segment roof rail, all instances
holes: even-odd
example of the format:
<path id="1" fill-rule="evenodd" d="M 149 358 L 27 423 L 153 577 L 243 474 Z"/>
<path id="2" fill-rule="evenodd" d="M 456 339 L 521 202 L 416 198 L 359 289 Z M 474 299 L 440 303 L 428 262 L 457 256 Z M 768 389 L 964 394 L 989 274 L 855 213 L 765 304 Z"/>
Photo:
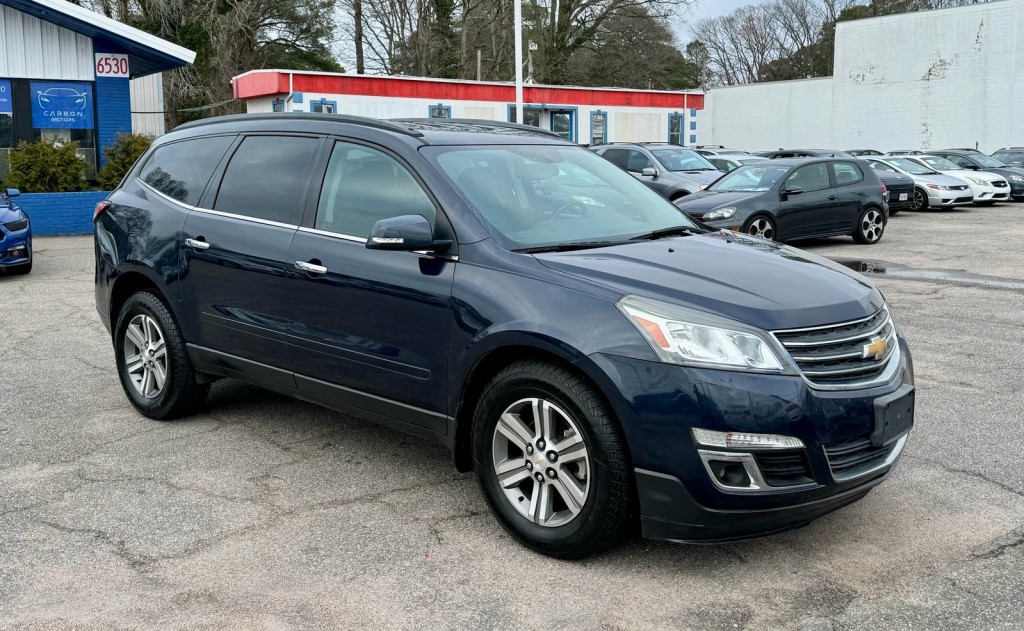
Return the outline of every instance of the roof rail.
<path id="1" fill-rule="evenodd" d="M 508 129 L 540 134 L 563 139 L 558 133 L 530 125 L 501 121 L 482 119 L 454 118 L 396 118 L 389 121 L 399 124 L 407 123 L 425 127 L 441 127 L 450 124 Z"/>
<path id="2" fill-rule="evenodd" d="M 390 131 L 416 137 L 422 137 L 422 133 L 392 121 L 359 116 L 346 115 L 342 114 L 293 112 L 267 112 L 263 113 L 241 114 L 218 116 L 189 122 L 179 126 L 174 129 L 190 129 L 212 124 L 256 120 L 314 120 L 357 125 Z"/>

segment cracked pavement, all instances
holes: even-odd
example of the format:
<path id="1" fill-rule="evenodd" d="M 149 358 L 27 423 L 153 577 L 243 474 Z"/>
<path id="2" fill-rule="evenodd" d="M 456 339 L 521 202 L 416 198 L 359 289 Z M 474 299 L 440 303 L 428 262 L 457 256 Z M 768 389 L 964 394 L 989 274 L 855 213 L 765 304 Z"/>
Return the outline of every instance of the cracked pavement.
<path id="1" fill-rule="evenodd" d="M 917 372 L 918 417 L 904 457 L 892 478 L 859 502 L 795 532 L 745 543 L 711 546 L 674 545 L 633 539 L 604 555 L 581 562 L 560 562 L 526 551 L 507 537 L 489 513 L 472 476 L 455 472 L 448 454 L 436 445 L 233 381 L 215 383 L 205 413 L 169 424 L 146 420 L 130 407 L 115 376 L 112 346 L 94 311 L 92 237 L 37 238 L 35 268 L 29 277 L 0 277 L 0 576 L 0 627 L 7 629 L 212 628 L 510 628 L 837 629 L 1024 628 L 1024 432 L 1023 294 L 1003 289 L 873 275 L 913 347 Z M 840 238 L 801 245 L 829 257 L 1024 280 L 1024 228 L 1013 220 L 1024 206 L 1006 205 L 995 208 L 897 215 L 880 245 L 865 247 Z"/>

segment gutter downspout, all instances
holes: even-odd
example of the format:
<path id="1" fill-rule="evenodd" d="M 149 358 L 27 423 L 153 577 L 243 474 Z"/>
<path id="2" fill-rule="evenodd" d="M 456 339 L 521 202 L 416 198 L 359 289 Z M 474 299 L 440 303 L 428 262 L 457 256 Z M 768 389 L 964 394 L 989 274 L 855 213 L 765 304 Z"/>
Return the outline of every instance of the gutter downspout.
<path id="1" fill-rule="evenodd" d="M 283 111 L 287 112 L 291 112 L 291 106 L 294 92 L 293 87 L 293 83 L 294 73 L 291 71 L 289 71 L 289 90 L 287 95 L 285 99 Z"/>

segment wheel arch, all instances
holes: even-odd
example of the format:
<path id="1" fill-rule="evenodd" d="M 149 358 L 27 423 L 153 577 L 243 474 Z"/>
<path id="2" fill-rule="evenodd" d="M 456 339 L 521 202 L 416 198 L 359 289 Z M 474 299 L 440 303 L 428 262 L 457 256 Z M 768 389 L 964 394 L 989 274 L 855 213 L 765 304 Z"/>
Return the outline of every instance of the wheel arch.
<path id="1" fill-rule="evenodd" d="M 111 323 L 111 332 L 112 336 L 116 327 L 119 312 L 130 296 L 140 291 L 150 291 L 163 301 L 176 321 L 180 322 L 172 302 L 161 288 L 159 282 L 146 272 L 141 270 L 132 268 L 121 272 L 117 275 L 112 284 L 108 306 Z"/>
<path id="2" fill-rule="evenodd" d="M 620 403 L 611 396 L 611 383 L 596 364 L 579 351 L 556 341 L 528 335 L 518 337 L 507 344 L 493 345 L 477 357 L 463 379 L 454 417 L 454 426 L 451 445 L 456 468 L 461 472 L 471 471 L 473 467 L 472 450 L 472 427 L 474 410 L 485 385 L 503 368 L 518 361 L 537 360 L 556 364 L 573 372 L 588 382 L 618 420 L 622 409 Z"/>

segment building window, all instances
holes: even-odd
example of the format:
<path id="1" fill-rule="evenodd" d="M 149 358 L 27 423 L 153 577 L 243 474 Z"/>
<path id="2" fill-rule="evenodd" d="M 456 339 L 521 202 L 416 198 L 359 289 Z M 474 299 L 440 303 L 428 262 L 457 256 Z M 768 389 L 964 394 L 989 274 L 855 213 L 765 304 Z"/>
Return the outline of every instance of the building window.
<path id="1" fill-rule="evenodd" d="M 668 143 L 675 145 L 683 145 L 683 137 L 682 133 L 683 125 L 683 114 L 676 112 L 669 114 L 668 137 Z"/>
<path id="2" fill-rule="evenodd" d="M 337 103 L 332 101 L 328 101 L 325 99 L 320 99 L 320 101 L 314 101 L 310 103 L 310 112 L 319 113 L 336 113 L 337 109 Z"/>
<path id="3" fill-rule="evenodd" d="M 452 117 L 451 110 L 451 106 L 447 106 L 439 103 L 438 104 L 429 106 L 429 118 L 434 119 L 443 119 Z"/>
<path id="4" fill-rule="evenodd" d="M 272 112 L 284 112 L 284 99 L 274 99 L 272 103 Z"/>
<path id="5" fill-rule="evenodd" d="M 697 124 L 695 120 L 691 120 L 689 124 L 689 129 L 694 132 L 697 128 Z"/>
<path id="6" fill-rule="evenodd" d="M 590 120 L 591 125 L 590 144 L 593 145 L 603 144 L 608 141 L 607 134 L 607 112 L 598 110 L 591 111 Z"/>
<path id="7" fill-rule="evenodd" d="M 11 82 L 5 79 L 0 79 L 0 148 L 8 148 L 15 146 L 12 91 Z"/>
<path id="8" fill-rule="evenodd" d="M 79 148 L 78 152 L 89 164 L 87 171 L 89 178 L 96 172 L 96 137 L 94 115 L 95 102 L 92 83 L 74 82 L 30 81 L 29 86 L 31 98 L 32 140 L 38 141 L 44 138 L 51 138 L 66 142 L 76 142 Z"/>
<path id="9" fill-rule="evenodd" d="M 539 127 L 541 126 L 540 119 L 541 109 L 534 107 L 530 107 L 524 106 L 523 123 L 530 126 Z M 509 106 L 509 113 L 508 118 L 509 122 L 516 123 L 516 109 L 514 103 Z"/>

